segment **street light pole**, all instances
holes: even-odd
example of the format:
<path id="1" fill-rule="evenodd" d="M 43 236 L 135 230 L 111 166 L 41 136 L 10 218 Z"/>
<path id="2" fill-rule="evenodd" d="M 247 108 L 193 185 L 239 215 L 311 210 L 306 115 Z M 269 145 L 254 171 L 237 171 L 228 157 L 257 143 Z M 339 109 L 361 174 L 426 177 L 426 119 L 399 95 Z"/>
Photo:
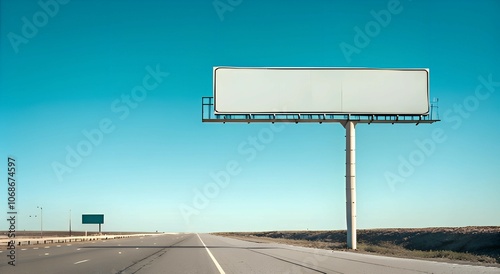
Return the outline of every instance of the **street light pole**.
<path id="1" fill-rule="evenodd" d="M 71 238 L 71 210 L 70 208 L 69 215 L 69 235 Z"/>
<path id="2" fill-rule="evenodd" d="M 40 208 L 41 212 L 41 216 L 40 220 L 41 220 L 40 228 L 41 238 L 43 238 L 43 208 L 41 206 L 37 206 L 37 208 Z"/>

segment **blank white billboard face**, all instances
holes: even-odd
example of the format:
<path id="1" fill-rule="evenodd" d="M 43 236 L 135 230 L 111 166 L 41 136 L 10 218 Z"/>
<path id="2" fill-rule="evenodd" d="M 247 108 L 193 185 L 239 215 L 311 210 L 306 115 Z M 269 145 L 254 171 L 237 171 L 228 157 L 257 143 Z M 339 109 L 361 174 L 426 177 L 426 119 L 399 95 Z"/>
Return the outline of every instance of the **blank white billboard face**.
<path id="1" fill-rule="evenodd" d="M 248 68 L 214 67 L 214 105 L 216 113 L 339 113 L 366 114 L 427 114 L 429 110 L 429 73 L 427 69 L 379 69 L 311 68 Z"/>

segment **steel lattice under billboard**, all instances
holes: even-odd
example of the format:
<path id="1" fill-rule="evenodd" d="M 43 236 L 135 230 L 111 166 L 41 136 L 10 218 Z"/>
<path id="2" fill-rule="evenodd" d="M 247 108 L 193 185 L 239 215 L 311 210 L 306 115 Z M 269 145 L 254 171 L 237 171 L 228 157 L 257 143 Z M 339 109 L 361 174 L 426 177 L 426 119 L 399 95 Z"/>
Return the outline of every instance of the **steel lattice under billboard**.
<path id="1" fill-rule="evenodd" d="M 215 113 L 221 114 L 242 113 L 334 113 L 369 114 L 427 115 L 429 111 L 429 69 L 382 69 L 360 68 L 254 68 L 214 67 L 214 103 Z"/>

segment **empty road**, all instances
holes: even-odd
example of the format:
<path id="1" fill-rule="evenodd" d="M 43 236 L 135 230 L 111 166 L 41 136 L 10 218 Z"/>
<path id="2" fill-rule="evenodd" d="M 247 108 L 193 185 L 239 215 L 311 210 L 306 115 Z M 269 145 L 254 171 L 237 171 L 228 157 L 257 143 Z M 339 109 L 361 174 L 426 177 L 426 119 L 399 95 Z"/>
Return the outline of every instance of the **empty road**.
<path id="1" fill-rule="evenodd" d="M 16 266 L 8 265 L 7 252 L 4 248 L 0 254 L 0 273 L 158 273 L 404 273 L 500 273 L 500 268 L 461 265 L 418 260 L 404 259 L 336 251 L 321 250 L 266 243 L 266 244 L 249 242 L 206 234 L 165 234 L 159 235 L 103 241 L 16 247 Z"/>

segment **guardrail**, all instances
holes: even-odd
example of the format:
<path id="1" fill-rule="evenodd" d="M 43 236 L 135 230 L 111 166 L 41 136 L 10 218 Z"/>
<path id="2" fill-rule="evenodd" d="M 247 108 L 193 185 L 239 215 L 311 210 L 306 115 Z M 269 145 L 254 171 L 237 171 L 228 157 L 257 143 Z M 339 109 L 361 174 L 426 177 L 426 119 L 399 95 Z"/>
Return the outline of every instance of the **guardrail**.
<path id="1" fill-rule="evenodd" d="M 111 235 L 89 236 L 62 237 L 33 238 L 17 238 L 13 239 L 9 238 L 4 239 L 0 239 L 0 246 L 8 246 L 8 243 L 12 240 L 16 241 L 14 242 L 19 246 L 24 245 L 31 245 L 44 244 L 55 243 L 78 242 L 91 241 L 102 240 L 115 239 L 144 236 L 159 235 L 161 234 L 132 234 L 128 235 Z"/>

